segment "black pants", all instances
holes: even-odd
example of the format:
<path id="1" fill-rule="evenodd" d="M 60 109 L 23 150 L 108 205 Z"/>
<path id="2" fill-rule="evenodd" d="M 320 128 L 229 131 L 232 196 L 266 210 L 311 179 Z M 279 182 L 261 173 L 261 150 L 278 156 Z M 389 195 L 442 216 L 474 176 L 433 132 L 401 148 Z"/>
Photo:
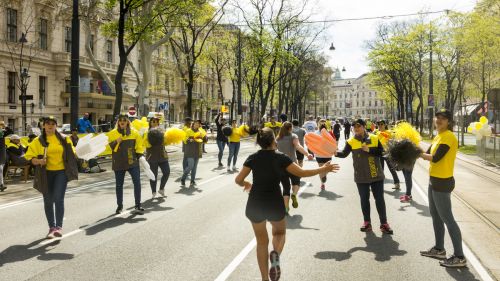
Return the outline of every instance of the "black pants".
<path id="1" fill-rule="evenodd" d="M 383 170 L 384 168 L 384 162 L 387 162 L 388 167 L 391 174 L 393 178 L 393 180 L 395 184 L 399 184 L 400 182 L 399 178 L 395 169 L 391 162 L 385 157 L 382 157 L 380 161 L 381 161 L 381 165 Z"/>
<path id="2" fill-rule="evenodd" d="M 157 178 L 158 172 L 158 168 L 159 166 L 162 172 L 162 177 L 160 183 L 160 190 L 164 190 L 164 188 L 168 180 L 170 173 L 170 171 L 169 162 L 167 161 L 159 163 L 158 162 L 152 163 L 150 163 L 150 168 L 151 170 L 155 176 L 155 178 Z M 157 180 L 150 180 L 150 183 L 152 192 L 156 192 L 156 190 Z"/>
<path id="3" fill-rule="evenodd" d="M 405 179 L 406 191 L 405 195 L 411 196 L 412 186 L 412 174 L 413 170 L 409 170 L 403 169 L 402 171 Z"/>
<path id="4" fill-rule="evenodd" d="M 370 213 L 370 187 L 374 197 L 376 205 L 377 211 L 379 215 L 380 223 L 383 224 L 387 223 L 386 210 L 385 202 L 384 197 L 383 181 L 384 180 L 370 183 L 356 183 L 358 189 L 364 221 L 371 222 Z"/>
<path id="5" fill-rule="evenodd" d="M 348 140 L 350 136 L 350 129 L 345 129 L 344 132 L 345 139 Z"/>

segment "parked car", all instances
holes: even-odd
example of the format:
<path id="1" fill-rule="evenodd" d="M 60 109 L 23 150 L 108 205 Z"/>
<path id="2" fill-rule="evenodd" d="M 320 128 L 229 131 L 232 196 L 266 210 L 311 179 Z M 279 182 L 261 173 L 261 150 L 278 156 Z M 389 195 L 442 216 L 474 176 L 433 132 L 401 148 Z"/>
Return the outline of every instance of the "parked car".
<path id="1" fill-rule="evenodd" d="M 71 134 L 71 124 L 63 124 L 62 126 L 57 128 L 58 132 L 65 134 Z"/>

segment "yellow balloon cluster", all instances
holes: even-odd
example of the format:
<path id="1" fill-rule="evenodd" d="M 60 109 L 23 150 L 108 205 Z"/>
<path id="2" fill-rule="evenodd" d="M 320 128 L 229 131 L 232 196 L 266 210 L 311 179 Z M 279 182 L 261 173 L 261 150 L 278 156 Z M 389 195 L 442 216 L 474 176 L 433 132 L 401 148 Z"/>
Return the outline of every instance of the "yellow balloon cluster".
<path id="1" fill-rule="evenodd" d="M 249 136 L 250 128 L 248 125 L 244 124 L 242 125 L 241 126 L 237 128 L 238 132 L 241 136 L 245 137 Z"/>
<path id="2" fill-rule="evenodd" d="M 475 135 L 477 140 L 481 140 L 484 136 L 491 136 L 492 132 L 492 130 L 488 123 L 488 119 L 484 116 L 482 116 L 479 121 L 480 122 L 474 122 L 470 123 L 466 131 Z"/>
<path id="3" fill-rule="evenodd" d="M 169 128 L 165 133 L 165 139 L 166 139 L 165 143 L 168 145 L 177 144 L 183 141 L 186 135 L 185 131 L 181 130 L 183 129 L 175 128 Z"/>
<path id="4" fill-rule="evenodd" d="M 397 140 L 409 139 L 411 142 L 418 146 L 422 138 L 418 131 L 409 123 L 407 122 L 401 122 L 394 127 L 394 138 Z"/>
<path id="5" fill-rule="evenodd" d="M 146 117 L 142 117 L 139 121 L 139 119 L 135 119 L 135 120 L 131 122 L 132 128 L 133 128 L 138 131 L 141 135 L 143 135 L 145 131 L 149 128 L 149 124 Z"/>

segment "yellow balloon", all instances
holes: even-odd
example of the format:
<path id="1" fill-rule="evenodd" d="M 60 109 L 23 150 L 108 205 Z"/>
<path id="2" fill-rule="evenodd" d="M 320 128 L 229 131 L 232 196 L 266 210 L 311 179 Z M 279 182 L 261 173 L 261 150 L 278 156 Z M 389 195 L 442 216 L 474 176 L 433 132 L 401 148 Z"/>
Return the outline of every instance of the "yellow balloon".
<path id="1" fill-rule="evenodd" d="M 473 129 L 472 128 L 471 126 L 468 126 L 467 131 L 469 133 L 471 133 Z"/>
<path id="2" fill-rule="evenodd" d="M 484 116 L 480 117 L 480 118 L 479 122 L 484 125 L 485 124 L 489 123 L 488 122 L 488 119 Z"/>
<path id="3" fill-rule="evenodd" d="M 475 129 L 478 130 L 480 130 L 481 129 L 483 124 L 479 122 L 478 121 L 475 125 Z"/>
<path id="4" fill-rule="evenodd" d="M 141 120 L 142 122 L 146 122 L 147 124 L 147 117 L 142 117 Z"/>

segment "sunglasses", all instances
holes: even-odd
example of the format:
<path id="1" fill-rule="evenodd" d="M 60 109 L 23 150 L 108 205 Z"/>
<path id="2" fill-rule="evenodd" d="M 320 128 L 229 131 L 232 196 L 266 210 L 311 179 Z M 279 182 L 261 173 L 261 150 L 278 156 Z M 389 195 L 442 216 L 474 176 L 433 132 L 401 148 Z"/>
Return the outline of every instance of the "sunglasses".
<path id="1" fill-rule="evenodd" d="M 354 124 L 354 127 L 357 128 L 362 127 L 362 125 L 360 124 Z"/>
<path id="2" fill-rule="evenodd" d="M 117 120 L 120 122 L 125 122 L 128 120 L 124 118 L 122 119 Z"/>

